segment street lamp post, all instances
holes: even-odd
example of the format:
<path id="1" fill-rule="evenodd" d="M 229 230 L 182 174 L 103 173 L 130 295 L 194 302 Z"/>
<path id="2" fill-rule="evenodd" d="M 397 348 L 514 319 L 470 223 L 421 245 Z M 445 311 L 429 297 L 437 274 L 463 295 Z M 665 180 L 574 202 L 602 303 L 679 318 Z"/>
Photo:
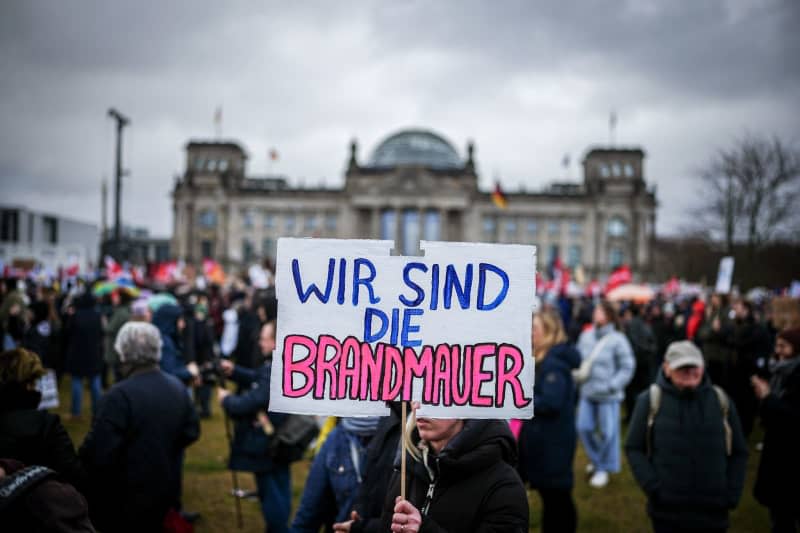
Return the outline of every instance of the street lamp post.
<path id="1" fill-rule="evenodd" d="M 115 181 L 115 208 L 114 231 L 114 249 L 119 254 L 121 250 L 121 179 L 123 174 L 122 165 L 122 132 L 124 127 L 130 124 L 130 120 L 114 108 L 108 109 L 108 115 L 115 119 L 117 123 L 116 150 Z"/>

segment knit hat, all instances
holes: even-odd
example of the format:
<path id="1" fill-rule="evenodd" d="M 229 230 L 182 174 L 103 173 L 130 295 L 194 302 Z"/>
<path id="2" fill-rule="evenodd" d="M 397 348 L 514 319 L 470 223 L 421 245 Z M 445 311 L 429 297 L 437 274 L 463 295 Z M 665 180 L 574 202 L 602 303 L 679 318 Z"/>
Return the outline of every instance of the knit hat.
<path id="1" fill-rule="evenodd" d="M 793 349 L 793 354 L 796 355 L 800 354 L 800 328 L 792 328 L 790 329 L 786 329 L 782 331 L 777 334 L 777 338 L 783 339 L 787 342 L 792 345 Z"/>
<path id="2" fill-rule="evenodd" d="M 668 364 L 669 368 L 673 370 L 685 366 L 693 366 L 704 367 L 703 355 L 693 342 L 685 340 L 671 343 L 667 348 L 664 359 Z"/>
<path id="3" fill-rule="evenodd" d="M 40 359 L 36 353 L 22 348 L 5 351 L 0 354 L 0 386 L 14 383 L 19 384 L 25 384 L 33 382 L 42 376 L 45 372 Z"/>

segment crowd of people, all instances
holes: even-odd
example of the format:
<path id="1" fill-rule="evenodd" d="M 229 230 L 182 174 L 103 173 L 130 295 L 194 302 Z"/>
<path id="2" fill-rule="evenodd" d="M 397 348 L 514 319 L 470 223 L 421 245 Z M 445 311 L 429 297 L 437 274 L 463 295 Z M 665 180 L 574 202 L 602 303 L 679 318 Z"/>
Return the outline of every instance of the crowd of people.
<path id="1" fill-rule="evenodd" d="M 747 461 L 759 461 L 754 497 L 769 510 L 773 532 L 798 530 L 800 491 L 800 328 L 777 330 L 768 305 L 717 294 L 613 304 L 600 298 L 548 298 L 533 315 L 531 339 L 535 361 L 534 418 L 527 420 L 463 420 L 416 417 L 413 404 L 405 432 L 399 403 L 390 404 L 390 417 L 323 419 L 298 508 L 292 515 L 290 460 L 276 452 L 279 435 L 294 427 L 293 416 L 269 411 L 271 355 L 275 347 L 277 308 L 273 289 L 254 289 L 244 283 L 204 288 L 182 286 L 140 297 L 124 286 L 101 295 L 82 282 L 61 286 L 4 278 L 0 296 L 0 490 L 0 518 L 3 531 L 53 530 L 66 531 L 179 531 L 199 516 L 183 508 L 181 493 L 184 450 L 200 437 L 201 422 L 219 408 L 231 422 L 229 469 L 254 474 L 256 494 L 234 493 L 258 498 L 268 532 L 352 532 L 529 531 L 528 487 L 541 495 L 541 531 L 577 531 L 579 516 L 573 497 L 575 456 L 579 442 L 589 459 L 585 480 L 593 490 L 612 490 L 625 458 L 647 499 L 647 511 L 655 531 L 725 531 L 743 491 Z M 37 381 L 48 371 L 69 382 L 71 418 L 84 418 L 84 386 L 90 391 L 91 428 L 77 450 L 57 415 L 41 409 Z M 748 447 L 748 439 L 759 423 L 763 428 L 763 440 Z M 404 481 L 399 469 L 404 453 L 408 464 Z"/>

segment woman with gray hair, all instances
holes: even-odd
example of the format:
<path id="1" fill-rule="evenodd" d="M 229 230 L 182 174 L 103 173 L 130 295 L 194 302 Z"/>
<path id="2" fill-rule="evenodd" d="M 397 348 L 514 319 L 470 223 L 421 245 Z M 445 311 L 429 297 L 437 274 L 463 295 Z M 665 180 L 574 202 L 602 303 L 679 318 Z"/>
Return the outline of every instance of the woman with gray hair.
<path id="1" fill-rule="evenodd" d="M 123 366 L 125 371 L 123 375 L 143 366 L 153 366 L 158 364 L 161 358 L 161 352 L 162 342 L 159 330 L 151 324 L 144 322 L 127 322 L 120 330 L 114 343 L 114 348 L 119 355 L 120 362 Z"/>
<path id="2" fill-rule="evenodd" d="M 90 477 L 90 507 L 93 521 L 102 531 L 159 531 L 169 509 L 174 505 L 179 489 L 180 461 L 184 448 L 199 438 L 200 430 L 199 420 L 184 386 L 178 379 L 160 370 L 161 337 L 157 328 L 145 322 L 129 322 L 122 327 L 115 341 L 115 346 L 126 369 L 127 377 L 113 386 L 102 399 L 97 415 L 79 453 Z"/>

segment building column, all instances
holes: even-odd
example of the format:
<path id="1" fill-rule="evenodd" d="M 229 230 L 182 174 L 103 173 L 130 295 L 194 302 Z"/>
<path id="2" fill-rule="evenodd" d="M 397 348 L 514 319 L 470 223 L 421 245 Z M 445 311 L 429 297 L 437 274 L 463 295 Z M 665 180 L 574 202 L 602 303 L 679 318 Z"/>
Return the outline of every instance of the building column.
<path id="1" fill-rule="evenodd" d="M 381 239 L 381 216 L 382 210 L 379 206 L 371 210 L 370 227 L 370 231 L 369 238 L 376 239 Z"/>
<path id="2" fill-rule="evenodd" d="M 230 209 L 227 204 L 223 204 L 220 208 L 219 213 L 219 230 L 220 234 L 219 243 L 219 251 L 215 251 L 219 256 L 219 261 L 227 266 L 230 257 L 229 250 L 229 229 Z"/>
<path id="3" fill-rule="evenodd" d="M 193 261 L 195 248 L 194 235 L 194 205 L 188 201 L 185 207 L 186 215 L 186 249 L 185 260 L 190 263 Z"/>
<path id="4" fill-rule="evenodd" d="M 449 241 L 453 240 L 450 235 L 450 230 L 449 211 L 444 208 L 439 208 L 438 211 L 440 231 L 439 232 L 439 240 L 444 241 Z"/>

